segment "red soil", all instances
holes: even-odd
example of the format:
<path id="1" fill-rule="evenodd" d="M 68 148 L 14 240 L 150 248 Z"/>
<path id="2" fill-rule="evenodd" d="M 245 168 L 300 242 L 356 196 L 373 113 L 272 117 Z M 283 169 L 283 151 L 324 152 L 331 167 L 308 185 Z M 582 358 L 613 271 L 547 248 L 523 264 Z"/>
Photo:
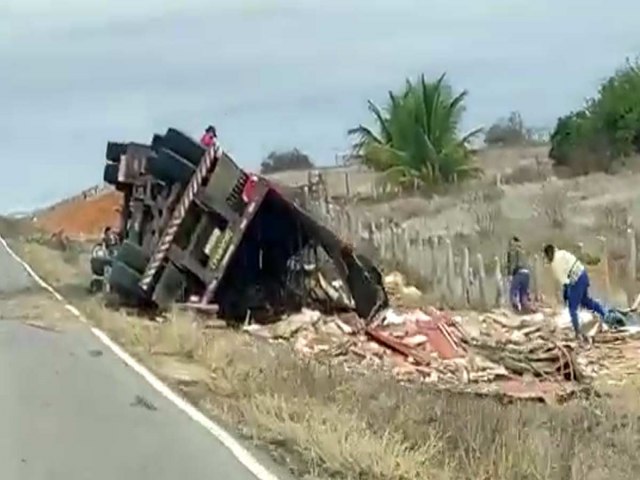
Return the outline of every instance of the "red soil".
<path id="1" fill-rule="evenodd" d="M 43 213 L 37 217 L 36 224 L 53 233 L 62 231 L 66 235 L 72 237 L 99 237 L 106 226 L 118 227 L 119 218 L 119 209 L 122 201 L 120 192 L 111 191 L 90 198 L 78 200 L 56 206 L 51 210 Z"/>

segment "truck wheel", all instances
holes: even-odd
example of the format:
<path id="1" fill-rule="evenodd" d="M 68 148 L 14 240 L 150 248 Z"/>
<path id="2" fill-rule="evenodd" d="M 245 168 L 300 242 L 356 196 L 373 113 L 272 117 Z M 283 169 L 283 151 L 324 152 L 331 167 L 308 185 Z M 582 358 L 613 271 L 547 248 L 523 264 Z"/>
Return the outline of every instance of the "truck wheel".
<path id="1" fill-rule="evenodd" d="M 164 148 L 159 151 L 157 155 L 149 158 L 147 166 L 149 173 L 156 178 L 166 183 L 171 184 L 177 183 L 184 184 L 188 183 L 194 173 L 194 169 L 193 165 L 174 153 Z"/>
<path id="2" fill-rule="evenodd" d="M 116 186 L 118 182 L 118 178 L 119 166 L 117 163 L 112 163 L 110 162 L 105 165 L 103 175 L 103 179 L 105 183 Z"/>
<path id="3" fill-rule="evenodd" d="M 173 128 L 169 128 L 163 138 L 163 147 L 172 151 L 183 158 L 192 165 L 197 166 L 205 152 L 205 148 L 189 136 Z"/>
<path id="4" fill-rule="evenodd" d="M 184 273 L 179 270 L 172 262 L 169 262 L 164 269 L 154 289 L 152 299 L 159 308 L 164 309 L 169 307 L 181 297 L 186 287 L 186 281 Z"/>
<path id="5" fill-rule="evenodd" d="M 116 163 L 120 162 L 121 155 L 125 154 L 127 150 L 127 144 L 118 142 L 108 142 L 107 144 L 105 158 L 110 161 Z"/>
<path id="6" fill-rule="evenodd" d="M 126 265 L 118 261 L 114 261 L 109 276 L 109 288 L 120 296 L 124 300 L 130 301 L 137 304 L 143 303 L 146 298 L 146 295 L 139 285 L 141 279 L 141 275 Z"/>
<path id="7" fill-rule="evenodd" d="M 105 257 L 92 257 L 90 260 L 91 273 L 96 276 L 100 277 L 104 275 L 105 267 L 109 264 L 111 260 Z"/>
<path id="8" fill-rule="evenodd" d="M 151 147 L 156 152 L 163 148 L 164 144 L 164 136 L 163 136 L 159 134 L 154 134 L 152 138 Z"/>
<path id="9" fill-rule="evenodd" d="M 98 277 L 99 278 L 92 278 L 89 285 L 88 290 L 90 294 L 95 294 L 101 291 L 103 287 L 103 279 Z"/>
<path id="10" fill-rule="evenodd" d="M 140 246 L 129 240 L 125 240 L 118 248 L 114 261 L 124 264 L 135 272 L 142 274 L 147 266 L 150 257 Z"/>

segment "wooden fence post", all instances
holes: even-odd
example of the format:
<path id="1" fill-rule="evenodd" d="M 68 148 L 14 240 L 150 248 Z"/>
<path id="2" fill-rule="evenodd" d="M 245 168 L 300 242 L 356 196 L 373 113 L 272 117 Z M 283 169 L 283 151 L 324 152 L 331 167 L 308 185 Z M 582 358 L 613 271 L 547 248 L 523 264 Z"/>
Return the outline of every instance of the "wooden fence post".
<path id="1" fill-rule="evenodd" d="M 541 292 L 542 272 L 540 268 L 539 257 L 538 253 L 533 255 L 533 261 L 531 266 L 532 270 L 533 289 L 534 299 L 535 301 L 539 301 L 541 297 Z"/>
<path id="2" fill-rule="evenodd" d="M 409 240 L 409 231 L 405 225 L 401 225 L 399 232 L 399 237 L 400 235 L 399 242 L 400 246 L 399 250 L 401 263 L 406 266 L 409 260 L 409 253 L 410 249 Z"/>
<path id="3" fill-rule="evenodd" d="M 604 280 L 605 293 L 608 299 L 611 295 L 611 287 L 610 274 L 608 254 L 608 249 L 607 240 L 605 236 L 597 237 L 601 244 L 600 252 L 601 258 L 600 262 L 601 262 L 602 273 Z"/>
<path id="4" fill-rule="evenodd" d="M 389 251 L 390 245 L 390 229 L 391 227 L 389 223 L 384 220 L 383 219 L 382 223 L 380 235 L 381 239 L 380 238 L 381 250 L 381 258 L 386 261 L 388 261 L 390 255 Z"/>
<path id="5" fill-rule="evenodd" d="M 629 255 L 627 272 L 628 280 L 631 282 L 630 287 L 635 283 L 637 276 L 637 255 L 636 242 L 635 231 L 632 229 L 628 229 L 627 232 L 628 247 L 629 249 L 628 255 Z"/>
<path id="6" fill-rule="evenodd" d="M 464 304 L 467 306 L 470 304 L 470 280 L 469 276 L 470 270 L 470 253 L 468 247 L 464 247 L 463 251 L 462 264 L 461 268 L 462 268 L 461 276 L 462 282 L 462 295 Z"/>
<path id="7" fill-rule="evenodd" d="M 448 290 L 452 297 L 455 295 L 455 288 L 454 284 L 455 280 L 455 270 L 453 253 L 451 241 L 449 238 L 445 238 L 446 254 L 446 285 Z"/>
<path id="8" fill-rule="evenodd" d="M 420 266 L 419 271 L 423 279 L 426 283 L 430 282 L 431 278 L 431 272 L 430 270 L 431 266 L 429 262 L 428 239 L 422 236 L 422 232 L 418 230 L 417 234 L 418 250 L 418 259 Z"/>
<path id="9" fill-rule="evenodd" d="M 487 300 L 486 277 L 485 273 L 484 260 L 482 254 L 478 252 L 477 256 L 478 272 L 479 298 L 480 308 L 485 310 L 487 307 Z"/>
<path id="10" fill-rule="evenodd" d="M 430 258 L 432 266 L 432 272 L 434 279 L 434 285 L 439 279 L 440 275 L 440 271 L 437 252 L 439 244 L 439 236 L 433 236 L 429 245 L 430 249 Z"/>
<path id="11" fill-rule="evenodd" d="M 494 257 L 495 267 L 494 279 L 496 287 L 496 291 L 495 306 L 502 307 L 504 303 L 505 297 L 504 284 L 502 275 L 500 258 L 497 256 Z"/>
<path id="12" fill-rule="evenodd" d="M 392 224 L 391 226 L 390 224 L 390 234 L 391 240 L 390 244 L 391 250 L 391 255 L 393 262 L 397 262 L 398 258 L 398 250 L 397 239 L 398 235 L 397 234 L 397 230 L 396 226 Z"/>
<path id="13" fill-rule="evenodd" d="M 345 191 L 345 195 L 347 199 L 350 198 L 351 194 L 350 177 L 350 176 L 349 172 L 344 172 Z"/>

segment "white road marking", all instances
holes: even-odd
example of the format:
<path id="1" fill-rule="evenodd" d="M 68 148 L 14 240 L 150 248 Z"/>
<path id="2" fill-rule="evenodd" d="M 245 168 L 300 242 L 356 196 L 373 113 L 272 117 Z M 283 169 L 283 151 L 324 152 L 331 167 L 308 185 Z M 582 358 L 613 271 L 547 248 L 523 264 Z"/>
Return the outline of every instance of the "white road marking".
<path id="1" fill-rule="evenodd" d="M 106 334 L 96 327 L 90 327 L 91 332 L 119 358 L 127 365 L 146 380 L 149 384 L 178 408 L 184 412 L 193 420 L 209 431 L 219 441 L 259 480 L 279 480 L 277 476 L 272 473 L 265 467 L 247 450 L 225 430 L 206 416 L 186 400 L 175 393 L 170 388 L 139 362 L 132 357 Z M 64 303 L 65 308 L 83 322 L 88 324 L 86 317 L 75 307 L 68 303 L 66 299 L 47 283 L 22 259 L 11 249 L 5 239 L 0 236 L 0 243 L 40 286 L 49 292 L 58 300 Z"/>

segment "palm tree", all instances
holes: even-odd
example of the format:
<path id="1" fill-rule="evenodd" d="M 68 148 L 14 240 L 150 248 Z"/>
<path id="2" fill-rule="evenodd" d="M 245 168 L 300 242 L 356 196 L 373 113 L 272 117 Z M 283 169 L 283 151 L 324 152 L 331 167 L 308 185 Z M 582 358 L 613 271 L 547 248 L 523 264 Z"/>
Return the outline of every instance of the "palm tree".
<path id="1" fill-rule="evenodd" d="M 365 164 L 376 170 L 384 172 L 387 179 L 406 187 L 416 182 L 423 185 L 438 185 L 444 183 L 454 183 L 476 175 L 481 171 L 474 165 L 466 143 L 482 130 L 477 129 L 461 137 L 458 136 L 458 128 L 464 108 L 463 102 L 467 95 L 466 90 L 454 97 L 444 74 L 437 81 L 429 83 L 422 75 L 416 85 L 407 79 L 405 88 L 399 96 L 389 91 L 389 101 L 384 111 L 369 100 L 368 106 L 377 123 L 377 133 L 362 124 L 348 133 L 357 137 L 355 147 Z"/>

